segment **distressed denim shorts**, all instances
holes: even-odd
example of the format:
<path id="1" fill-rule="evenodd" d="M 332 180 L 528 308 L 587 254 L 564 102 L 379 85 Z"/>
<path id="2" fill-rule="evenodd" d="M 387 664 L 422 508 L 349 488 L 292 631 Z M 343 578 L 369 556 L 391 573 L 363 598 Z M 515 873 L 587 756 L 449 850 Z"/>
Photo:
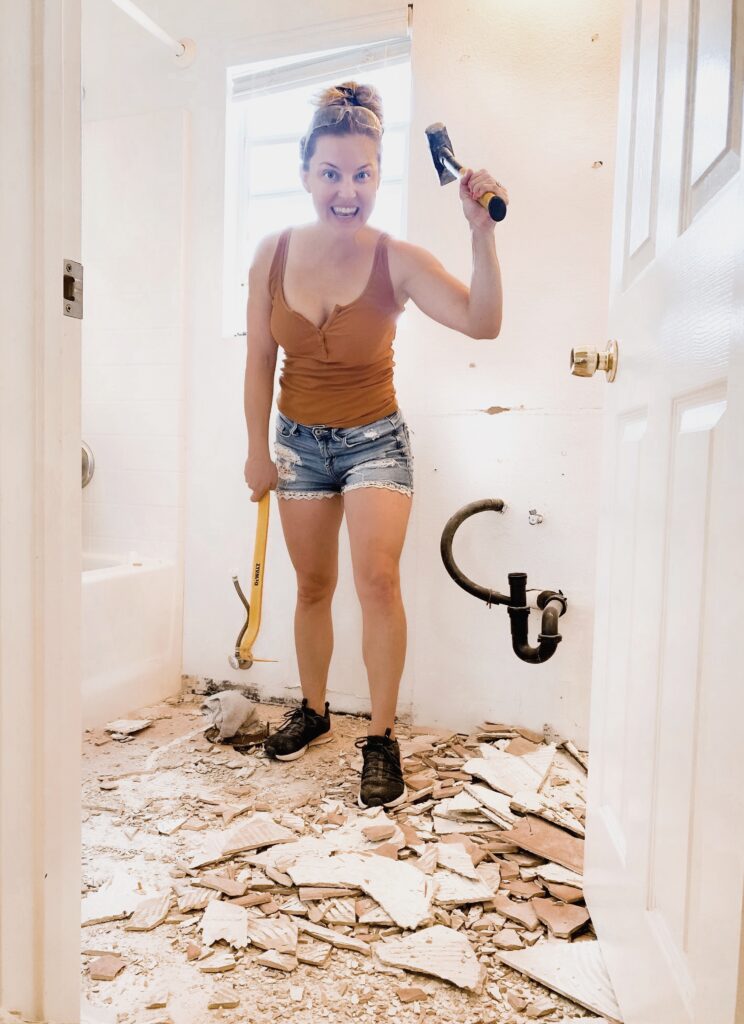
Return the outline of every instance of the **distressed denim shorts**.
<path id="1" fill-rule="evenodd" d="M 397 411 L 380 419 L 360 426 L 340 427 L 300 424 L 278 412 L 276 421 L 275 458 L 278 474 L 277 497 L 291 499 L 322 499 L 363 487 L 382 488 L 413 496 L 413 460 L 408 429 L 401 412 Z"/>

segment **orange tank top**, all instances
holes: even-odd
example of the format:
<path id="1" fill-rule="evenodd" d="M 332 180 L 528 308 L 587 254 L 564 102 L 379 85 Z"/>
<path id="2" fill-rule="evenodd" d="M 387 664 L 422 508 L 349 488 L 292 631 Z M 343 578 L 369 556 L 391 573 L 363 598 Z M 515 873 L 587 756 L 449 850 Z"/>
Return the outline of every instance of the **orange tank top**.
<path id="1" fill-rule="evenodd" d="M 281 233 L 270 268 L 269 283 L 272 305 L 270 325 L 273 338 L 284 351 L 277 406 L 284 415 L 303 424 L 342 427 L 362 425 L 392 414 L 398 408 L 393 381 L 394 360 L 392 342 L 396 332 L 396 321 L 403 309 L 396 303 L 387 260 L 386 233 L 381 233 L 376 245 L 371 273 L 364 291 L 352 303 L 335 306 L 320 328 L 287 305 L 282 287 L 291 227 Z"/>

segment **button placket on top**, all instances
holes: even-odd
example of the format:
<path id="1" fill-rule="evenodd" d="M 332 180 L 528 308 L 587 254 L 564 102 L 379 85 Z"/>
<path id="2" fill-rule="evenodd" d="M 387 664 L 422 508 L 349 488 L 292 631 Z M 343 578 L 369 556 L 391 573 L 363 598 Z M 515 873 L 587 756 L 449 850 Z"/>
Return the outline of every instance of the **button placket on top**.
<path id="1" fill-rule="evenodd" d="M 329 359 L 329 354 L 328 343 L 324 327 L 317 328 L 319 339 L 322 356 L 327 362 Z"/>

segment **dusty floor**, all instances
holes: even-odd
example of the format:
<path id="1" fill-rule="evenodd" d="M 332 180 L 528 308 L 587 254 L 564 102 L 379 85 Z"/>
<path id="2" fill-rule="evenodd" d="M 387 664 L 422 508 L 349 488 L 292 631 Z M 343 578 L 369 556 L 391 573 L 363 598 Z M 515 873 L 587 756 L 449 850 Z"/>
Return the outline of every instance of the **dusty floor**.
<path id="1" fill-rule="evenodd" d="M 150 931 L 128 931 L 126 919 L 82 927 L 83 996 L 91 1007 L 90 1021 L 201 1023 L 212 1020 L 273 1024 L 277 1017 L 295 1022 L 396 1020 L 421 1024 L 443 1021 L 465 1024 L 507 1021 L 519 1024 L 536 1018 L 555 1021 L 597 1016 L 502 964 L 490 940 L 494 931 L 472 929 L 482 911 L 480 906 L 438 911 L 437 921 L 463 929 L 488 973 L 479 995 L 432 976 L 382 965 L 377 958 L 334 947 L 323 968 L 300 963 L 288 973 L 255 964 L 264 951 L 251 944 L 238 952 L 219 941 L 212 957 L 233 953 L 238 965 L 227 973 L 204 974 L 210 958 L 199 929 L 202 910 L 180 913 L 174 902 L 166 920 Z M 277 821 L 290 812 L 297 834 L 313 835 L 338 826 L 346 812 L 356 817 L 360 758 L 352 740 L 368 731 L 364 718 L 333 716 L 335 739 L 289 764 L 268 760 L 259 748 L 247 755 L 206 741 L 199 697 L 187 693 L 181 700 L 141 710 L 137 717 L 154 719 L 153 724 L 126 743 L 112 739 L 102 730 L 85 733 L 84 744 L 83 894 L 94 893 L 122 871 L 139 883 L 141 897 L 183 889 L 201 872 L 187 869 L 207 833 L 197 829 L 225 827 L 225 806 L 239 810 L 245 820 L 255 811 L 271 811 Z M 92 963 L 103 954 L 117 954 L 126 964 L 112 981 L 93 981 L 88 974 Z M 236 1009 L 207 1009 L 212 993 L 226 988 L 241 1001 Z M 229 861 L 204 870 L 249 873 L 250 854 L 236 854 Z M 339 929 L 348 934 L 362 933 L 368 942 L 401 930 L 358 925 Z M 263 704 L 258 708 L 261 721 L 278 722 L 287 708 Z M 268 879 L 277 904 L 298 893 Z M 405 1004 L 397 993 L 407 987 L 419 987 L 424 993 Z M 560 771 L 569 774 L 577 768 L 561 750 Z M 187 960 L 188 945 L 200 947 L 206 959 Z M 594 938 L 590 922 L 572 941 Z M 494 919 L 525 935 L 525 930 L 494 913 Z M 559 941 L 541 927 L 539 942 Z M 400 741 L 418 731 L 398 727 Z M 397 820 L 393 813 L 374 818 L 374 823 Z M 424 816 L 408 817 L 408 824 L 418 827 Z M 151 1002 L 167 1002 L 164 1008 L 146 1009 Z M 251 908 L 251 916 L 261 917 L 261 909 Z M 414 864 L 412 851 L 401 851 Z M 405 809 L 396 816 L 406 822 Z"/>

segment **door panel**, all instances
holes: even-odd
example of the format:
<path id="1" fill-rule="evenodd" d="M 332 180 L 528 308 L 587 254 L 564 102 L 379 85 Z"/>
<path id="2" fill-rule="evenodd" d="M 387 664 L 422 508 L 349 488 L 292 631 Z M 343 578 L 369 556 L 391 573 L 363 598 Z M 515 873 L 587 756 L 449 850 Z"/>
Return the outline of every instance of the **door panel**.
<path id="1" fill-rule="evenodd" d="M 711 0 L 707 3 L 693 0 L 691 16 L 691 35 L 690 44 L 693 54 L 690 66 L 689 87 L 695 99 L 688 109 L 685 144 L 686 173 L 683 194 L 683 227 L 687 226 L 697 213 L 739 170 L 741 150 L 742 97 L 742 48 L 740 38 L 737 45 L 736 33 L 742 31 L 742 26 L 737 23 L 734 0 Z"/>
<path id="2" fill-rule="evenodd" d="M 744 542 L 734 509 L 744 507 L 740 445 L 744 436 L 744 178 L 740 168 L 742 105 L 742 21 L 730 0 L 628 0 L 623 41 L 609 335 L 619 341 L 619 374 L 607 391 L 594 661 L 585 891 L 626 1024 L 735 1024 L 742 920 L 742 768 L 733 751 L 742 747 L 735 728 L 744 710 L 739 668 Z"/>

